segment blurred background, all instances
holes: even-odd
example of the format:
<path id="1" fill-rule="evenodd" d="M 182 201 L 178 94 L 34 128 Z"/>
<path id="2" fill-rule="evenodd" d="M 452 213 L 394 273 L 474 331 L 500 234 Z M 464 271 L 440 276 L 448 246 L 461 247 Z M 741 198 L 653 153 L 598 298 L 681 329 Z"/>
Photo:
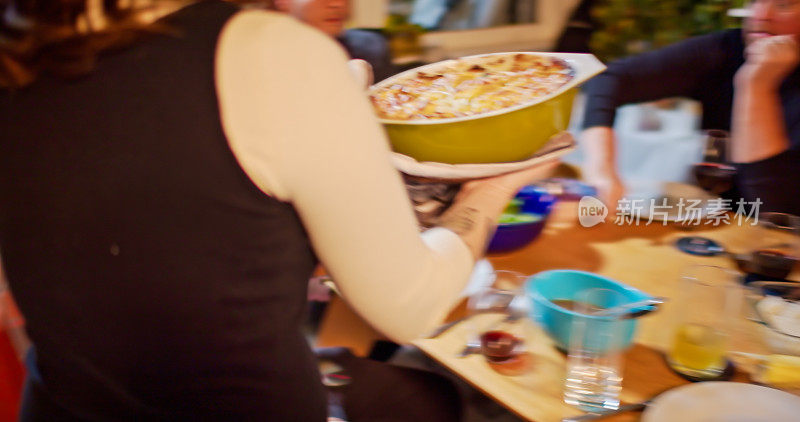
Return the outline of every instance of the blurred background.
<path id="1" fill-rule="evenodd" d="M 410 60 L 413 49 L 425 61 L 434 61 L 436 53 L 445 57 L 456 57 L 464 54 L 497 51 L 526 50 L 590 52 L 605 60 L 616 58 L 665 45 L 691 36 L 739 25 L 736 11 L 743 6 L 746 0 L 351 0 L 353 11 L 351 25 L 355 27 L 379 29 L 394 41 L 398 38 L 410 38 L 408 32 L 417 33 L 416 45 L 403 46 L 396 42 L 396 58 Z"/>

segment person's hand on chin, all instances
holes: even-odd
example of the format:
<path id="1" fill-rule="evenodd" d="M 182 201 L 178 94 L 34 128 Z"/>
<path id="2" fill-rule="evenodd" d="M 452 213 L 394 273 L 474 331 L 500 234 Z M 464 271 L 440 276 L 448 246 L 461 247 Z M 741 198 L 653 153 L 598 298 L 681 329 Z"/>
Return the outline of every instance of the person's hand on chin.
<path id="1" fill-rule="evenodd" d="M 752 42 L 745 50 L 746 62 L 740 67 L 735 76 L 734 80 L 737 87 L 754 86 L 770 89 L 775 89 L 781 84 L 788 74 L 794 70 L 800 61 L 800 47 L 794 36 L 788 35 L 781 35 L 759 38 Z"/>

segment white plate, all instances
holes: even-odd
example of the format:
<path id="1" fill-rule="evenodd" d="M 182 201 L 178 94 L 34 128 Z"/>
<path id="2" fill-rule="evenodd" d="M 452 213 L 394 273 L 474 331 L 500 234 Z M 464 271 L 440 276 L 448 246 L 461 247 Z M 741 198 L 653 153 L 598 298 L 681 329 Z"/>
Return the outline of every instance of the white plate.
<path id="1" fill-rule="evenodd" d="M 776 389 L 750 384 L 727 382 L 702 382 L 683 386 L 667 392 L 656 398 L 652 404 L 648 406 L 642 417 L 642 422 L 753 422 L 757 421 L 774 422 L 800 422 L 800 397 Z"/>
<path id="2" fill-rule="evenodd" d="M 569 132 L 561 132 L 552 137 L 543 147 L 530 158 L 522 161 L 512 162 L 477 164 L 452 164 L 433 162 L 419 162 L 408 156 L 393 151 L 391 158 L 394 165 L 399 171 L 407 175 L 432 181 L 457 182 L 499 175 L 536 166 L 540 163 L 562 156 L 574 150 L 576 146 L 575 140 Z"/>

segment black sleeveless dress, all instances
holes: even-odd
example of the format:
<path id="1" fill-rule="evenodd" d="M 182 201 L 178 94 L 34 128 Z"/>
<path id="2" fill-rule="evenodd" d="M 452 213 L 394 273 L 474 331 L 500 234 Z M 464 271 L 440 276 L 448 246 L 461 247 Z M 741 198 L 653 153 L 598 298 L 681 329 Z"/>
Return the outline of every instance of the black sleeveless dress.
<path id="1" fill-rule="evenodd" d="M 150 36 L 130 48 L 102 57 L 96 70 L 86 78 L 68 81 L 44 76 L 30 87 L 14 92 L 0 92 L 0 249 L 10 285 L 23 312 L 36 350 L 29 360 L 30 380 L 23 418 L 34 420 L 135 420 L 152 419 L 310 421 L 326 419 L 326 402 L 313 355 L 299 329 L 305 310 L 307 281 L 316 261 L 303 228 L 293 208 L 262 193 L 240 168 L 228 146 L 221 127 L 213 74 L 216 43 L 221 27 L 237 11 L 233 5 L 212 1 L 189 6 L 167 20 L 180 33 L 176 36 Z"/>

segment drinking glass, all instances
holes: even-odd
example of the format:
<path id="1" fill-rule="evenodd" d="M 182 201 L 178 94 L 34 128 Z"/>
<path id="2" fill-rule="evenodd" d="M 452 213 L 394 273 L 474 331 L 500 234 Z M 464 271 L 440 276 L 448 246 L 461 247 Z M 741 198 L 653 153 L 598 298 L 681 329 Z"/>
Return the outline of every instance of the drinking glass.
<path id="1" fill-rule="evenodd" d="M 703 160 L 693 166 L 693 174 L 699 186 L 710 193 L 718 195 L 729 190 L 733 187 L 736 169 L 729 164 L 729 136 L 726 131 L 718 130 L 709 130 L 704 132 L 704 147 Z"/>
<path id="2" fill-rule="evenodd" d="M 493 273 L 494 280 L 491 285 L 480 290 L 469 298 L 467 310 L 470 317 L 467 321 L 469 326 L 467 344 L 477 348 L 490 363 L 500 364 L 512 361 L 525 351 L 525 336 L 523 326 L 518 321 L 527 314 L 530 306 L 527 297 L 523 294 L 521 285 L 526 276 L 516 272 L 500 270 Z"/>
<path id="3" fill-rule="evenodd" d="M 796 265 L 800 256 L 800 217 L 788 214 L 778 213 L 764 213 L 759 216 L 758 223 L 754 229 L 751 238 L 751 252 L 747 256 L 745 272 L 756 274 L 769 278 L 782 279 L 786 278 Z"/>
<path id="4" fill-rule="evenodd" d="M 734 326 L 743 298 L 741 286 L 736 282 L 735 273 L 721 267 L 702 265 L 690 266 L 682 278 L 680 291 L 674 303 L 677 318 L 674 322 L 671 347 L 667 355 L 667 361 L 671 368 L 680 373 L 696 379 L 711 379 L 720 377 L 728 364 L 726 356 L 728 341 Z"/>
<path id="5" fill-rule="evenodd" d="M 629 302 L 624 295 L 611 289 L 594 288 L 579 292 L 573 304 L 573 311 L 586 316 L 572 318 L 570 326 L 570 337 L 564 395 L 564 402 L 587 411 L 604 411 L 617 409 L 620 403 L 619 396 L 621 390 L 622 376 L 621 362 L 626 345 L 625 326 L 617 316 L 592 316 L 597 312 Z"/>

